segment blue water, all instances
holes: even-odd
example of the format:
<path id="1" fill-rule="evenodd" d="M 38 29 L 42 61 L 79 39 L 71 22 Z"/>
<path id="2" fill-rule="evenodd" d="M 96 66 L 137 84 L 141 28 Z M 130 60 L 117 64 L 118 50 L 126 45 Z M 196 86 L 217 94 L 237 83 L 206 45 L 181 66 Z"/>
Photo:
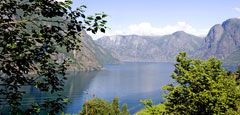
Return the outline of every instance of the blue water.
<path id="1" fill-rule="evenodd" d="M 67 84 L 67 88 L 68 96 L 72 99 L 72 103 L 67 106 L 65 113 L 79 113 L 80 110 L 85 100 L 91 99 L 94 96 L 102 98 L 111 101 L 115 96 L 119 97 L 120 104 L 127 103 L 130 113 L 134 113 L 139 110 L 143 108 L 143 105 L 139 101 L 142 99 L 152 99 L 156 103 L 162 102 L 162 98 L 164 91 L 160 88 L 165 85 L 172 82 L 172 81 L 170 76 L 174 69 L 173 64 L 169 63 L 125 63 L 117 65 L 106 65 L 103 70 L 96 72 L 80 73 L 76 73 L 71 75 Z"/>
<path id="2" fill-rule="evenodd" d="M 143 105 L 139 101 L 142 99 L 152 99 L 155 104 L 162 102 L 163 100 L 162 95 L 163 97 L 164 92 L 161 88 L 166 85 L 172 82 L 172 80 L 170 76 L 174 69 L 173 64 L 169 63 L 124 63 L 116 65 L 105 65 L 103 70 L 99 71 L 87 72 L 72 72 L 67 75 L 68 79 L 65 84 L 64 91 L 61 93 L 71 99 L 71 103 L 68 104 L 63 113 L 68 113 L 75 114 L 80 112 L 83 104 L 85 101 L 90 99 L 94 97 L 99 97 L 111 101 L 115 96 L 119 97 L 120 105 L 126 103 L 131 114 L 136 112 L 143 108 Z M 39 91 L 33 87 L 26 87 L 23 89 L 27 92 L 23 99 L 21 107 L 28 106 L 34 102 L 41 103 L 44 99 L 49 98 L 55 98 L 55 96 L 44 93 Z M 2 113 L 7 113 L 8 109 L 2 109 L 6 111 Z"/>

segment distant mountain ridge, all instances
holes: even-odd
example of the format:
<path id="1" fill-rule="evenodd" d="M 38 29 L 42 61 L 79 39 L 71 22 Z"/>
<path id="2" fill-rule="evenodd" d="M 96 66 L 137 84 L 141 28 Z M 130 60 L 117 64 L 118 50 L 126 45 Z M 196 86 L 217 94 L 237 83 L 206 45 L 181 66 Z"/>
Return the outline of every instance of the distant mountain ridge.
<path id="1" fill-rule="evenodd" d="M 175 56 L 180 52 L 186 52 L 192 57 L 203 59 L 206 59 L 212 56 L 214 56 L 223 61 L 227 64 L 235 64 L 235 65 L 240 63 L 240 19 L 234 18 L 233 19 L 229 19 L 225 21 L 221 24 L 217 24 L 212 27 L 205 38 L 201 38 L 193 35 L 188 34 L 182 31 L 179 31 L 169 35 L 161 36 L 149 36 L 127 35 L 123 35 L 107 36 L 97 39 L 99 40 L 94 41 L 99 45 L 111 52 L 112 56 L 122 61 L 139 62 L 175 62 Z"/>
<path id="2" fill-rule="evenodd" d="M 183 51 L 189 53 L 194 51 L 199 48 L 201 43 L 203 40 L 202 38 L 188 34 L 182 31 L 178 31 L 170 35 L 160 36 L 148 36 L 128 35 L 124 35 L 108 36 L 100 38 L 96 41 L 97 44 L 110 51 L 113 56 L 121 61 L 138 62 L 173 62 L 175 59 L 175 55 L 179 54 L 177 53 Z"/>
<path id="3" fill-rule="evenodd" d="M 82 33 L 82 46 L 81 51 L 77 51 L 68 53 L 62 49 L 62 53 L 58 55 L 58 59 L 63 59 L 68 57 L 74 61 L 70 64 L 69 71 L 76 70 L 85 71 L 98 70 L 105 64 L 118 63 L 118 61 L 137 62 L 175 62 L 176 55 L 180 52 L 186 52 L 192 57 L 203 59 L 206 59 L 212 56 L 214 56 L 221 60 L 228 65 L 238 65 L 240 62 L 240 19 L 233 18 L 225 21 L 221 24 L 217 24 L 212 27 L 205 38 L 198 37 L 184 32 L 182 31 L 178 31 L 174 33 L 169 35 L 159 36 L 150 36 L 128 35 L 119 35 L 102 37 L 97 40 L 93 41 L 91 37 L 85 32 Z"/>

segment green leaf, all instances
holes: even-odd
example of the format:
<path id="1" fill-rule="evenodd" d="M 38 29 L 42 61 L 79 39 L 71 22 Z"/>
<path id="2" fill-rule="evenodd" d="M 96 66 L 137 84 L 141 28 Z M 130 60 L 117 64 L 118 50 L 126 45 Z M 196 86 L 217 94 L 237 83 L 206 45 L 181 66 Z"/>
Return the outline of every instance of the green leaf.
<path id="1" fill-rule="evenodd" d="M 109 15 L 103 14 L 102 17 L 103 18 L 107 17 Z"/>
<path id="2" fill-rule="evenodd" d="M 99 20 L 103 19 L 99 16 L 96 16 L 97 21 L 98 20 Z"/>
<path id="3" fill-rule="evenodd" d="M 100 31 L 104 33 L 105 33 L 105 29 L 103 28 L 101 28 Z"/>
<path id="4" fill-rule="evenodd" d="M 91 16 L 87 17 L 88 20 L 93 20 L 95 19 Z"/>
<path id="5" fill-rule="evenodd" d="M 83 14 L 80 15 L 82 16 L 80 17 L 85 18 L 85 15 Z"/>
<path id="6" fill-rule="evenodd" d="M 43 40 L 39 39 L 34 39 L 39 43 L 43 43 Z"/>

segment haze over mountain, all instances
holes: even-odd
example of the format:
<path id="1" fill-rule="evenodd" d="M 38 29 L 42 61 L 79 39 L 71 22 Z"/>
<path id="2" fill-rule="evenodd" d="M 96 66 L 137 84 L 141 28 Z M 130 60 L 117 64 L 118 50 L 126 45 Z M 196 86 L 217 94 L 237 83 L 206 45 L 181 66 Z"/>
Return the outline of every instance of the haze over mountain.
<path id="1" fill-rule="evenodd" d="M 225 63 L 232 64 L 236 64 L 240 63 L 239 50 L 240 52 L 240 19 L 236 18 L 232 18 L 234 19 L 229 19 L 225 21 L 221 24 L 217 24 L 212 27 L 209 32 L 202 45 L 200 49 L 198 49 L 194 55 L 197 57 L 201 58 L 206 59 L 212 56 L 214 56 L 221 60 L 224 60 Z"/>
<path id="2" fill-rule="evenodd" d="M 174 62 L 176 55 L 180 52 L 186 52 L 192 57 L 204 59 L 214 56 L 221 60 L 226 64 L 232 65 L 236 65 L 240 63 L 240 19 L 235 18 L 224 21 L 222 24 L 217 24 L 212 27 L 205 38 L 198 37 L 184 32 L 182 31 L 178 31 L 174 33 L 169 35 L 159 36 L 151 36 L 129 35 L 122 35 L 106 36 L 94 41 L 92 39 L 86 32 L 83 32 L 82 37 L 82 46 L 81 51 L 66 53 L 66 51 L 62 51 L 62 54 L 57 57 L 61 59 L 68 57 L 70 57 L 73 61 L 69 69 L 72 70 L 80 70 L 84 71 L 93 70 L 97 70 L 101 68 L 103 64 L 116 63 L 120 60 L 121 61 L 134 62 Z"/>
<path id="3" fill-rule="evenodd" d="M 127 35 L 123 35 L 109 36 L 103 37 L 97 40 L 95 42 L 111 52 L 113 56 L 121 61 L 140 62 L 171 62 L 175 60 L 175 55 L 183 51 L 189 53 L 199 48 L 201 43 L 203 39 L 199 37 L 188 34 L 182 31 L 178 31 L 170 35 L 160 36 L 149 36 Z"/>
<path id="4" fill-rule="evenodd" d="M 123 35 L 107 36 L 100 38 L 96 41 L 97 44 L 110 51 L 113 56 L 114 57 L 122 61 L 139 62 L 173 62 L 177 53 L 182 52 L 186 52 L 193 57 L 204 59 L 214 56 L 221 60 L 222 60 L 226 63 L 232 63 L 237 64 L 240 62 L 240 58 L 238 58 L 240 49 L 240 19 L 234 18 L 225 21 L 221 24 L 217 24 L 211 28 L 207 35 L 204 39 L 193 35 L 191 35 L 182 31 L 178 31 L 172 34 L 163 36 L 149 36 L 127 35 Z"/>

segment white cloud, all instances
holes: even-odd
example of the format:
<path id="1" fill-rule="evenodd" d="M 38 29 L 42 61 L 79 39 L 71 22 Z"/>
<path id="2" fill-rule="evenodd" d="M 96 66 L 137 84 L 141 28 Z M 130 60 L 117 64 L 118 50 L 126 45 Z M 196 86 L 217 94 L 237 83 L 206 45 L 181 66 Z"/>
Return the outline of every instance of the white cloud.
<path id="1" fill-rule="evenodd" d="M 196 29 L 194 28 L 189 24 L 185 22 L 177 22 L 176 24 L 172 25 L 167 25 L 163 27 L 154 27 L 150 24 L 152 23 L 143 22 L 145 23 L 136 24 L 134 25 L 130 25 L 129 28 L 130 32 L 137 34 L 144 35 L 164 35 L 173 33 L 177 31 L 184 31 L 191 34 L 199 36 L 206 35 L 206 34 L 208 30 L 209 29 Z"/>
<path id="2" fill-rule="evenodd" d="M 240 12 L 240 8 L 239 7 L 235 7 L 234 10 L 238 12 Z"/>
<path id="3" fill-rule="evenodd" d="M 115 34 L 111 34 L 108 32 L 103 33 L 99 32 L 95 34 L 94 34 L 91 32 L 87 31 L 87 35 L 88 34 L 95 40 L 104 36 L 110 36 Z"/>
<path id="4" fill-rule="evenodd" d="M 106 32 L 105 33 L 99 32 L 98 32 L 95 34 L 94 34 L 91 32 L 87 31 L 87 32 L 94 40 L 100 38 L 104 36 L 120 35 L 128 35 L 130 34 L 126 34 L 126 33 L 122 31 L 123 29 L 118 30 L 106 29 Z"/>
<path id="5" fill-rule="evenodd" d="M 192 34 L 198 36 L 206 36 L 209 29 L 198 29 L 194 28 L 189 24 L 185 22 L 177 22 L 176 24 L 172 25 L 168 25 L 161 27 L 153 26 L 151 23 L 147 22 L 141 22 L 143 23 L 129 25 L 128 27 L 119 29 L 120 30 L 106 30 L 108 31 L 104 34 L 99 32 L 99 33 L 95 35 L 91 34 L 90 35 L 95 39 L 99 38 L 103 36 L 116 35 L 133 35 L 131 34 L 140 35 L 164 35 L 171 34 L 177 31 L 184 31 L 187 33 Z"/>

